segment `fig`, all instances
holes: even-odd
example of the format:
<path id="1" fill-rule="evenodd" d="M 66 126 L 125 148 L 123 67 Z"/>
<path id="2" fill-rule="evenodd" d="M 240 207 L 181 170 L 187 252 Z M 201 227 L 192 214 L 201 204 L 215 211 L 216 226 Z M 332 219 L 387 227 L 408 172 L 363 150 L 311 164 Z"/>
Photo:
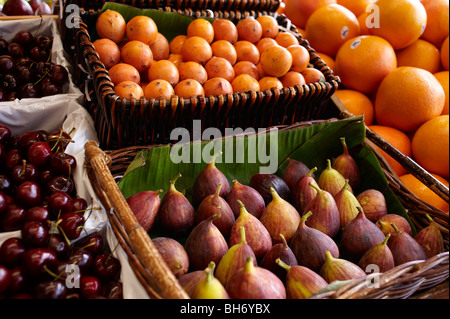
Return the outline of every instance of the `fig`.
<path id="1" fill-rule="evenodd" d="M 357 199 L 352 192 L 348 191 L 349 180 L 346 180 L 344 187 L 335 197 L 336 205 L 337 205 L 340 217 L 340 224 L 341 230 L 351 221 L 358 215 L 358 207 L 362 207 L 361 206 Z"/>
<path id="2" fill-rule="evenodd" d="M 222 258 L 219 263 L 216 270 L 216 278 L 225 286 L 230 277 L 239 269 L 245 265 L 247 258 L 252 257 L 256 267 L 257 263 L 256 258 L 252 249 L 247 243 L 245 235 L 245 229 L 242 225 L 240 228 L 241 238 L 241 242 L 230 247 L 226 254 Z"/>
<path id="3" fill-rule="evenodd" d="M 222 186 L 220 193 L 220 197 L 226 198 L 230 190 L 230 186 L 228 181 L 224 174 L 216 167 L 215 162 L 216 158 L 223 153 L 220 152 L 212 156 L 211 160 L 203 170 L 199 174 L 196 178 L 193 187 L 193 197 L 194 205 L 199 205 L 203 199 L 207 196 L 215 193 L 217 189 L 219 182 Z"/>
<path id="4" fill-rule="evenodd" d="M 394 261 L 396 266 L 397 266 L 410 261 L 421 260 L 426 260 L 428 257 L 425 250 L 412 236 L 407 233 L 400 230 L 395 224 L 391 224 L 395 231 L 390 240 L 388 244 L 391 250 L 394 257 Z"/>
<path id="5" fill-rule="evenodd" d="M 220 196 L 220 192 L 222 187 L 222 183 L 219 183 L 216 190 L 215 194 L 208 195 L 202 200 L 197 210 L 196 218 L 194 223 L 198 224 L 209 217 L 218 214 L 220 215 L 220 218 L 214 220 L 214 223 L 220 231 L 225 238 L 228 238 L 232 227 L 235 221 L 235 217 L 233 212 L 225 199 Z"/>
<path id="6" fill-rule="evenodd" d="M 155 237 L 152 241 L 163 259 L 174 274 L 177 279 L 187 273 L 189 269 L 189 258 L 183 246 L 179 242 L 174 239 L 167 237 Z"/>
<path id="7" fill-rule="evenodd" d="M 294 206 L 299 213 L 303 214 L 306 208 L 309 203 L 317 194 L 316 189 L 311 187 L 310 184 L 311 183 L 318 187 L 318 184 L 313 176 L 315 171 L 317 171 L 317 167 L 313 167 L 307 174 L 300 178 L 294 187 L 291 193 L 292 201 Z"/>
<path id="8" fill-rule="evenodd" d="M 389 233 L 392 235 L 396 233 L 395 229 L 390 225 L 393 223 L 397 226 L 397 228 L 404 232 L 409 233 L 407 234 L 412 235 L 412 230 L 410 225 L 408 221 L 402 216 L 395 214 L 386 214 L 377 221 L 376 224 L 382 231 L 385 236 Z"/>
<path id="9" fill-rule="evenodd" d="M 299 265 L 305 266 L 316 272 L 319 272 L 325 260 L 325 252 L 329 250 L 333 257 L 339 257 L 339 248 L 334 240 L 326 234 L 319 230 L 307 226 L 306 223 L 307 219 L 312 215 L 312 211 L 303 215 L 299 226 L 291 241 L 290 246 L 296 258 Z"/>
<path id="10" fill-rule="evenodd" d="M 342 230 L 340 244 L 342 255 L 353 261 L 359 261 L 364 254 L 373 246 L 378 243 L 382 242 L 385 236 L 381 230 L 372 222 L 366 218 L 363 209 L 358 206 L 359 214 Z"/>
<path id="11" fill-rule="evenodd" d="M 358 188 L 361 182 L 360 171 L 355 160 L 349 153 L 348 146 L 347 146 L 345 137 L 341 137 L 340 140 L 343 147 L 343 153 L 336 158 L 333 163 L 332 167 L 338 171 L 345 179 L 349 180 L 350 186 L 354 189 Z"/>
<path id="12" fill-rule="evenodd" d="M 285 283 L 287 299 L 306 299 L 318 292 L 329 285 L 322 277 L 315 272 L 308 268 L 304 266 L 296 265 L 291 265 L 287 264 L 280 259 L 276 259 L 276 263 L 287 273 L 286 278 L 286 285 Z"/>
<path id="13" fill-rule="evenodd" d="M 238 218 L 240 211 L 240 206 L 236 200 L 240 200 L 245 206 L 248 212 L 254 216 L 259 219 L 261 216 L 265 208 L 265 203 L 263 198 L 260 193 L 253 188 L 249 186 L 241 184 L 237 180 L 233 180 L 233 186 L 230 192 L 227 197 L 227 201 L 232 210 L 234 214 L 235 218 Z"/>
<path id="14" fill-rule="evenodd" d="M 427 254 L 428 258 L 432 257 L 443 252 L 444 252 L 444 248 L 443 237 L 438 225 L 427 213 L 426 216 L 430 223 L 427 227 L 423 228 L 420 232 L 415 235 L 414 238 L 424 249 Z"/>
<path id="15" fill-rule="evenodd" d="M 177 180 L 182 174 L 178 174 L 174 179 L 170 181 L 170 187 L 168 191 L 164 196 L 161 203 L 159 214 L 159 221 L 162 227 L 170 234 L 176 235 L 185 234 L 192 230 L 195 224 L 195 209 L 186 197 L 176 189 L 175 184 Z"/>
<path id="16" fill-rule="evenodd" d="M 162 193 L 162 189 L 158 191 L 143 191 L 133 195 L 126 200 L 130 208 L 136 217 L 137 220 L 142 227 L 148 232 L 152 228 L 155 223 L 161 203 L 160 196 L 158 196 Z"/>
<path id="17" fill-rule="evenodd" d="M 214 277 L 213 270 L 208 268 L 204 270 L 206 273 L 206 277 L 199 281 L 199 282 L 196 286 L 192 294 L 192 299 L 230 299 L 228 294 L 221 282 L 216 278 Z"/>
<path id="18" fill-rule="evenodd" d="M 299 161 L 289 158 L 288 161 L 288 165 L 285 170 L 283 176 L 283 180 L 285 181 L 289 188 L 291 192 L 291 194 L 293 190 L 299 179 L 310 172 L 310 169 L 303 163 Z M 314 174 L 312 177 L 314 178 Z"/>
<path id="19" fill-rule="evenodd" d="M 314 183 L 310 183 L 310 187 L 314 188 L 317 191 L 317 195 L 311 201 L 308 205 L 305 210 L 307 212 L 312 212 L 312 216 L 307 220 L 307 225 L 311 227 L 321 231 L 327 235 L 332 238 L 337 235 L 340 229 L 340 217 L 338 208 L 335 200 L 333 196 L 329 192 L 319 188 Z"/>
<path id="20" fill-rule="evenodd" d="M 363 209 L 368 219 L 375 223 L 382 217 L 387 214 L 387 208 L 386 201 L 384 195 L 380 191 L 373 189 L 368 189 L 361 193 L 356 197 L 358 201 Z"/>
<path id="21" fill-rule="evenodd" d="M 366 274 L 359 266 L 348 260 L 340 258 L 334 258 L 328 250 L 325 254 L 326 256 L 325 261 L 319 273 L 322 278 L 324 278 L 327 283 L 331 283 L 335 281 L 343 281 L 360 278 L 366 276 Z"/>
<path id="22" fill-rule="evenodd" d="M 264 211 L 260 219 L 261 222 L 269 232 L 272 238 L 272 243 L 278 243 L 282 241 L 278 234 L 282 234 L 287 242 L 289 243 L 291 239 L 298 227 L 301 217 L 295 208 L 287 201 L 281 198 L 273 187 L 270 190 L 273 198 Z"/>
<path id="23" fill-rule="evenodd" d="M 279 195 L 279 196 L 285 200 L 290 200 L 290 190 L 288 186 L 285 181 L 281 178 L 274 174 L 256 174 L 251 177 L 250 182 L 250 186 L 259 192 L 265 201 L 265 205 L 268 205 L 272 200 L 272 195 L 270 191 L 272 187 Z"/>
<path id="24" fill-rule="evenodd" d="M 226 286 L 226 289 L 231 299 L 286 299 L 286 291 L 283 282 L 275 275 L 267 269 L 254 265 L 252 257 L 251 257 L 246 260 L 245 266 L 240 269 L 230 277 Z"/>
<path id="25" fill-rule="evenodd" d="M 337 195 L 343 188 L 346 180 L 337 170 L 332 167 L 331 161 L 329 158 L 327 161 L 327 168 L 323 170 L 319 177 L 318 182 L 319 187 L 324 190 L 330 193 L 333 197 Z M 351 185 L 348 189 L 349 191 L 353 192 Z"/>
<path id="26" fill-rule="evenodd" d="M 378 268 L 374 272 L 383 273 L 395 267 L 394 258 L 390 249 L 387 244 L 388 241 L 391 236 L 390 234 L 387 234 L 384 239 L 381 243 L 376 244 L 365 253 L 359 261 L 358 264 L 359 267 L 368 273 L 372 270 L 374 270 L 372 267 L 376 266 Z"/>
<path id="27" fill-rule="evenodd" d="M 199 282 L 203 280 L 206 276 L 207 272 L 205 270 L 209 269 L 213 272 L 216 266 L 215 262 L 210 262 L 206 268 L 202 270 L 190 271 L 178 278 L 178 281 L 181 287 L 185 290 L 188 295 L 188 296 L 192 298 L 192 295 Z"/>
<path id="28" fill-rule="evenodd" d="M 212 260 L 216 265 L 228 250 L 228 245 L 222 234 L 212 221 L 220 217 L 219 213 L 208 218 L 196 225 L 190 233 L 185 243 L 185 249 L 189 257 L 190 270 L 192 271 L 206 268 Z"/>
<path id="29" fill-rule="evenodd" d="M 270 235 L 268 231 L 259 219 L 249 213 L 242 202 L 238 200 L 240 207 L 240 215 L 236 220 L 232 228 L 230 235 L 229 242 L 229 246 L 231 247 L 237 244 L 241 241 L 241 237 L 240 228 L 242 225 L 245 228 L 246 240 L 248 244 L 252 249 L 257 259 L 257 260 L 261 260 L 267 252 L 271 249 L 272 245 L 272 240 Z"/>
<path id="30" fill-rule="evenodd" d="M 286 271 L 280 267 L 276 261 L 278 259 L 287 264 L 291 266 L 299 265 L 298 264 L 297 260 L 292 250 L 288 245 L 284 236 L 281 234 L 279 235 L 283 242 L 273 245 L 272 247 L 265 255 L 261 261 L 260 266 L 269 270 L 276 275 L 285 283 L 286 277 Z"/>

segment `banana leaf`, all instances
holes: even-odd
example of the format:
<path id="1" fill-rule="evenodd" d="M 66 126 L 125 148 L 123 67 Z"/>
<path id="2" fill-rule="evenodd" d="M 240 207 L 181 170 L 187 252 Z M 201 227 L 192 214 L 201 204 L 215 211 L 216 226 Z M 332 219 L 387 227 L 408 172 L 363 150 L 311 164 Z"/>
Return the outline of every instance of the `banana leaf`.
<path id="1" fill-rule="evenodd" d="M 146 190 L 162 190 L 161 199 L 167 191 L 171 180 L 179 173 L 183 176 L 177 180 L 176 186 L 178 190 L 184 192 L 188 199 L 192 198 L 192 187 L 197 176 L 215 154 L 222 152 L 216 159 L 216 167 L 223 172 L 231 184 L 234 179 L 248 185 L 252 176 L 257 173 L 274 173 L 281 177 L 287 165 L 287 160 L 291 158 L 302 162 L 311 168 L 318 167 L 317 176 L 326 168 L 327 159 L 334 159 L 342 153 L 341 137 L 345 137 L 347 144 L 361 171 L 361 185 L 354 193 L 359 193 L 366 189 L 373 188 L 379 190 L 385 195 L 389 213 L 395 213 L 409 219 L 405 209 L 391 189 L 375 154 L 364 142 L 365 138 L 365 127 L 362 117 L 354 117 L 349 119 L 321 121 L 297 127 L 281 128 L 277 131 L 268 131 L 246 135 L 234 136 L 229 136 L 219 139 L 211 139 L 204 141 L 196 141 L 185 144 L 178 143 L 173 145 L 156 146 L 145 150 L 138 154 L 127 170 L 119 184 L 120 190 L 126 199 L 134 194 Z M 176 163 L 180 159 L 173 154 L 179 154 L 183 151 L 190 156 L 186 163 L 182 162 Z"/>

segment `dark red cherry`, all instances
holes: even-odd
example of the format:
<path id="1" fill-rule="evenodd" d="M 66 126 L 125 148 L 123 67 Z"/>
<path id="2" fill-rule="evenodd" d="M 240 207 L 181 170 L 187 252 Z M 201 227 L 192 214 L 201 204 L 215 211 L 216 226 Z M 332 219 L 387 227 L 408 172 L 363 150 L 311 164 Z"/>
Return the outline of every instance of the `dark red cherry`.
<path id="1" fill-rule="evenodd" d="M 31 207 L 39 205 L 41 201 L 41 194 L 40 189 L 37 183 L 32 181 L 27 181 L 18 186 L 17 188 L 15 198 L 17 203 L 21 204 L 25 207 Z"/>
<path id="2" fill-rule="evenodd" d="M 87 210 L 88 206 L 88 205 L 87 201 L 83 198 L 78 197 L 78 198 L 73 199 L 73 206 L 72 210 L 78 212 L 83 212 Z"/>
<path id="3" fill-rule="evenodd" d="M 60 152 L 64 152 L 69 144 L 73 141 L 72 140 L 71 136 L 67 133 L 60 129 L 61 130 L 56 130 L 50 133 L 48 137 L 48 141 L 51 148 L 54 153 Z"/>
<path id="4" fill-rule="evenodd" d="M 94 259 L 94 268 L 96 276 L 101 280 L 106 282 L 107 281 L 117 280 L 120 276 L 121 269 L 121 265 L 119 260 L 110 254 L 103 253 L 98 255 Z"/>
<path id="5" fill-rule="evenodd" d="M 67 288 L 64 282 L 57 280 L 47 280 L 49 281 L 44 281 L 37 284 L 34 291 L 34 297 L 37 299 L 65 299 L 67 295 Z"/>
<path id="6" fill-rule="evenodd" d="M 103 238 L 101 234 L 97 233 L 93 233 L 83 238 L 78 242 L 77 246 L 81 247 L 86 250 L 90 252 L 93 256 L 95 256 L 103 252 L 105 248 L 105 243 Z"/>
<path id="7" fill-rule="evenodd" d="M 28 277 L 25 273 L 23 266 L 16 266 L 12 268 L 10 268 L 10 283 L 8 289 L 8 293 L 16 295 L 17 294 L 27 292 L 30 287 L 30 281 Z"/>
<path id="8" fill-rule="evenodd" d="M 12 56 L 8 54 L 9 55 L 1 55 L 0 58 L 0 72 L 1 74 L 5 74 L 12 73 L 14 70 L 16 65 L 15 60 Z"/>
<path id="9" fill-rule="evenodd" d="M 93 257 L 91 253 L 85 249 L 74 249 L 74 250 L 70 252 L 68 260 L 69 263 L 78 266 L 81 274 L 86 274 L 90 272 L 92 268 L 93 261 Z"/>
<path id="10" fill-rule="evenodd" d="M 0 193 L 0 213 L 1 213 L 6 210 L 7 206 L 7 203 L 6 194 L 4 194 L 1 190 Z"/>
<path id="11" fill-rule="evenodd" d="M 10 273 L 9 269 L 2 265 L 0 265 L 0 293 L 2 293 L 6 291 L 9 285 L 10 281 Z"/>
<path id="12" fill-rule="evenodd" d="M 11 137 L 12 136 L 12 132 L 10 128 L 4 125 L 1 125 L 0 123 L 0 144 L 2 144 L 6 145 L 6 144 Z"/>
<path id="13" fill-rule="evenodd" d="M 52 178 L 47 184 L 47 190 L 50 194 L 57 191 L 64 192 L 68 194 L 72 194 L 74 190 L 75 185 L 74 184 L 73 179 L 66 176 L 59 175 Z"/>
<path id="14" fill-rule="evenodd" d="M 108 283 L 106 288 L 105 295 L 106 295 L 108 299 L 123 299 L 123 286 L 122 282 L 116 281 L 114 282 L 112 282 Z"/>
<path id="15" fill-rule="evenodd" d="M 25 222 L 25 209 L 21 206 L 14 204 L 10 204 L 7 208 L 1 215 L 0 224 L 3 230 L 7 232 L 12 231 L 20 230 Z"/>
<path id="16" fill-rule="evenodd" d="M 25 56 L 25 50 L 20 44 L 13 42 L 11 42 L 8 46 L 8 51 L 10 56 L 16 60 L 20 58 Z"/>
<path id="17" fill-rule="evenodd" d="M 65 84 L 68 80 L 68 72 L 62 65 L 54 64 L 50 67 L 50 78 L 52 82 L 56 84 L 61 85 Z"/>
<path id="18" fill-rule="evenodd" d="M 0 175 L 0 191 L 7 195 L 12 193 L 13 189 L 14 188 L 13 183 L 9 176 L 1 174 Z"/>
<path id="19" fill-rule="evenodd" d="M 27 83 L 20 87 L 19 91 L 18 96 L 23 99 L 26 98 L 39 98 L 40 96 L 40 92 L 39 87 L 38 87 L 33 83 L 29 82 L 31 83 Z"/>
<path id="20" fill-rule="evenodd" d="M 26 162 L 26 159 L 21 162 L 23 163 L 16 166 L 12 169 L 11 176 L 15 184 L 18 185 L 22 184 L 23 182 L 30 181 L 37 181 L 39 176 L 37 168 L 34 164 Z"/>
<path id="21" fill-rule="evenodd" d="M 51 194 L 50 195 L 47 201 L 48 207 L 49 213 L 50 211 L 51 216 L 56 217 L 61 216 L 72 211 L 72 200 L 71 196 L 64 192 L 58 191 L 56 191 Z"/>
<path id="22" fill-rule="evenodd" d="M 74 156 L 67 153 L 61 152 L 56 152 L 52 157 L 50 163 L 51 167 L 55 173 L 66 176 L 70 177 L 74 172 L 76 168 L 77 164 L 76 158 Z"/>
<path id="23" fill-rule="evenodd" d="M 18 265 L 21 263 L 23 254 L 26 249 L 23 243 L 21 238 L 15 237 L 11 237 L 4 241 L 0 248 L 0 263 L 10 268 Z"/>
<path id="24" fill-rule="evenodd" d="M 57 257 L 54 251 L 48 248 L 32 248 L 25 251 L 23 255 L 23 265 L 25 270 L 27 274 L 34 277 L 43 275 L 47 273 L 46 268 L 53 270 L 57 264 Z"/>
<path id="25" fill-rule="evenodd" d="M 11 150 L 7 152 L 5 160 L 5 167 L 7 170 L 11 170 L 18 165 L 22 164 L 25 158 L 21 152 L 17 149 L 11 149 Z"/>
<path id="26" fill-rule="evenodd" d="M 47 245 L 49 238 L 49 227 L 45 224 L 34 221 L 26 222 L 21 230 L 22 241 L 26 247 L 43 247 Z"/>
<path id="27" fill-rule="evenodd" d="M 74 212 L 69 212 L 64 214 L 60 217 L 59 226 L 67 237 L 71 240 L 79 238 L 83 229 L 85 222 L 84 216 L 80 213 Z"/>
<path id="28" fill-rule="evenodd" d="M 101 284 L 99 279 L 93 276 L 81 276 L 80 281 L 80 294 L 82 298 L 87 299 L 91 299 L 96 297 L 100 295 L 101 289 Z"/>
<path id="29" fill-rule="evenodd" d="M 20 135 L 17 144 L 18 142 L 18 148 L 23 151 L 26 152 L 28 151 L 29 147 L 38 142 L 40 142 L 40 134 L 36 131 L 29 131 Z"/>
<path id="30" fill-rule="evenodd" d="M 69 246 L 65 239 L 60 235 L 58 234 L 51 234 L 49 237 L 48 248 L 52 249 L 56 254 L 58 258 L 58 260 L 66 260 L 68 256 L 69 248 Z"/>
<path id="31" fill-rule="evenodd" d="M 27 153 L 28 158 L 30 162 L 38 167 L 43 167 L 48 166 L 50 162 L 53 155 L 53 154 L 49 145 L 47 142 L 37 142 L 30 146 Z"/>
<path id="32" fill-rule="evenodd" d="M 21 45 L 22 47 L 30 49 L 28 48 L 30 48 L 34 45 L 35 41 L 34 37 L 30 31 L 26 30 L 22 30 L 15 34 L 14 41 L 15 42 Z"/>
<path id="33" fill-rule="evenodd" d="M 36 206 L 29 208 L 25 213 L 25 220 L 28 221 L 35 221 L 41 223 L 45 223 L 49 220 L 50 216 L 49 212 L 47 208 L 42 206 Z"/>

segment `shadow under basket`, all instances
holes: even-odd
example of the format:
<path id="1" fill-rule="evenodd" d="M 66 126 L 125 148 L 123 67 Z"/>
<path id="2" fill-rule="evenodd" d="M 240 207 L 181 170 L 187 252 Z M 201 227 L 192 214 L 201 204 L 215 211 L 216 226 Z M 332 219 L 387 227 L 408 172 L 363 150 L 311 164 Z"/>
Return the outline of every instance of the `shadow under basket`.
<path id="1" fill-rule="evenodd" d="M 218 128 L 223 135 L 226 128 L 263 128 L 279 125 L 287 125 L 303 121 L 329 118 L 328 113 L 327 102 L 340 85 L 340 80 L 299 33 L 286 17 L 272 12 L 248 11 L 196 11 L 189 9 L 182 11 L 173 9 L 172 13 L 186 15 L 193 18 L 206 16 L 212 18 L 226 18 L 236 23 L 245 17 L 270 14 L 277 18 L 280 31 L 291 32 L 310 53 L 310 66 L 319 70 L 326 76 L 324 81 L 292 87 L 254 92 L 246 92 L 217 96 L 201 96 L 185 99 L 174 96 L 170 100 L 142 99 L 123 99 L 115 94 L 113 84 L 92 43 L 94 40 L 90 34 L 95 28 L 95 22 L 100 12 L 91 10 L 81 10 L 81 20 L 78 28 L 66 31 L 66 43 L 71 31 L 75 42 L 75 64 L 79 66 L 76 76 L 80 85 L 93 88 L 96 94 L 90 96 L 87 107 L 94 120 L 102 149 L 120 149 L 128 146 L 162 144 L 174 143 L 170 135 L 174 128 L 186 128 L 192 135 L 195 128 L 194 121 L 201 120 L 201 132 L 206 128 Z"/>
<path id="2" fill-rule="evenodd" d="M 188 298 L 185 293 L 156 250 L 149 236 L 138 224 L 119 188 L 118 183 L 137 154 L 155 146 L 136 146 L 115 150 L 102 151 L 95 142 L 89 142 L 85 145 L 87 160 L 87 171 L 93 188 L 106 209 L 110 210 L 109 218 L 115 233 L 128 256 L 134 271 L 151 298 Z M 352 280 L 336 290 L 316 295 L 310 298 L 319 299 L 406 299 L 418 292 L 435 287 L 449 279 L 449 260 L 448 243 L 449 237 L 448 214 L 422 201 L 404 186 L 374 146 L 385 144 L 383 148 L 388 154 L 393 154 L 397 151 L 383 140 L 372 134 L 367 134 L 364 142 L 374 153 L 388 182 L 388 186 L 404 206 L 410 219 L 418 231 L 428 226 L 427 214 L 435 220 L 438 224 L 444 239 L 444 252 L 426 260 L 408 262 L 382 274 L 372 274 L 357 280 Z M 292 125 L 278 126 L 279 131 L 296 128 L 326 121 L 335 121 L 336 119 L 306 121 Z M 417 166 L 414 175 L 423 175 L 426 185 L 430 187 L 431 180 L 427 178 L 431 175 Z M 399 161 L 409 172 L 415 164 L 400 158 Z M 448 203 L 448 188 L 443 187 L 443 197 Z"/>

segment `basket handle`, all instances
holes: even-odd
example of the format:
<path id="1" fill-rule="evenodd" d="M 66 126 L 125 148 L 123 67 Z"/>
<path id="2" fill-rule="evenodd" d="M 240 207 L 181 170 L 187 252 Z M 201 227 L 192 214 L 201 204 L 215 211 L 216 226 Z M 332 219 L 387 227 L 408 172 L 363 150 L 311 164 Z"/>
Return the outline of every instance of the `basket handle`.
<path id="1" fill-rule="evenodd" d="M 106 155 L 97 145 L 95 141 L 88 141 L 85 145 L 85 152 L 88 162 L 91 166 L 101 186 L 107 194 L 112 206 L 119 216 L 130 239 L 131 239 L 132 247 L 144 265 L 153 272 L 156 282 L 167 299 L 189 299 L 188 295 L 180 285 L 178 281 L 174 275 L 163 260 L 156 247 L 152 242 L 148 234 L 138 222 L 136 218 L 117 185 L 109 170 L 106 159 Z"/>

